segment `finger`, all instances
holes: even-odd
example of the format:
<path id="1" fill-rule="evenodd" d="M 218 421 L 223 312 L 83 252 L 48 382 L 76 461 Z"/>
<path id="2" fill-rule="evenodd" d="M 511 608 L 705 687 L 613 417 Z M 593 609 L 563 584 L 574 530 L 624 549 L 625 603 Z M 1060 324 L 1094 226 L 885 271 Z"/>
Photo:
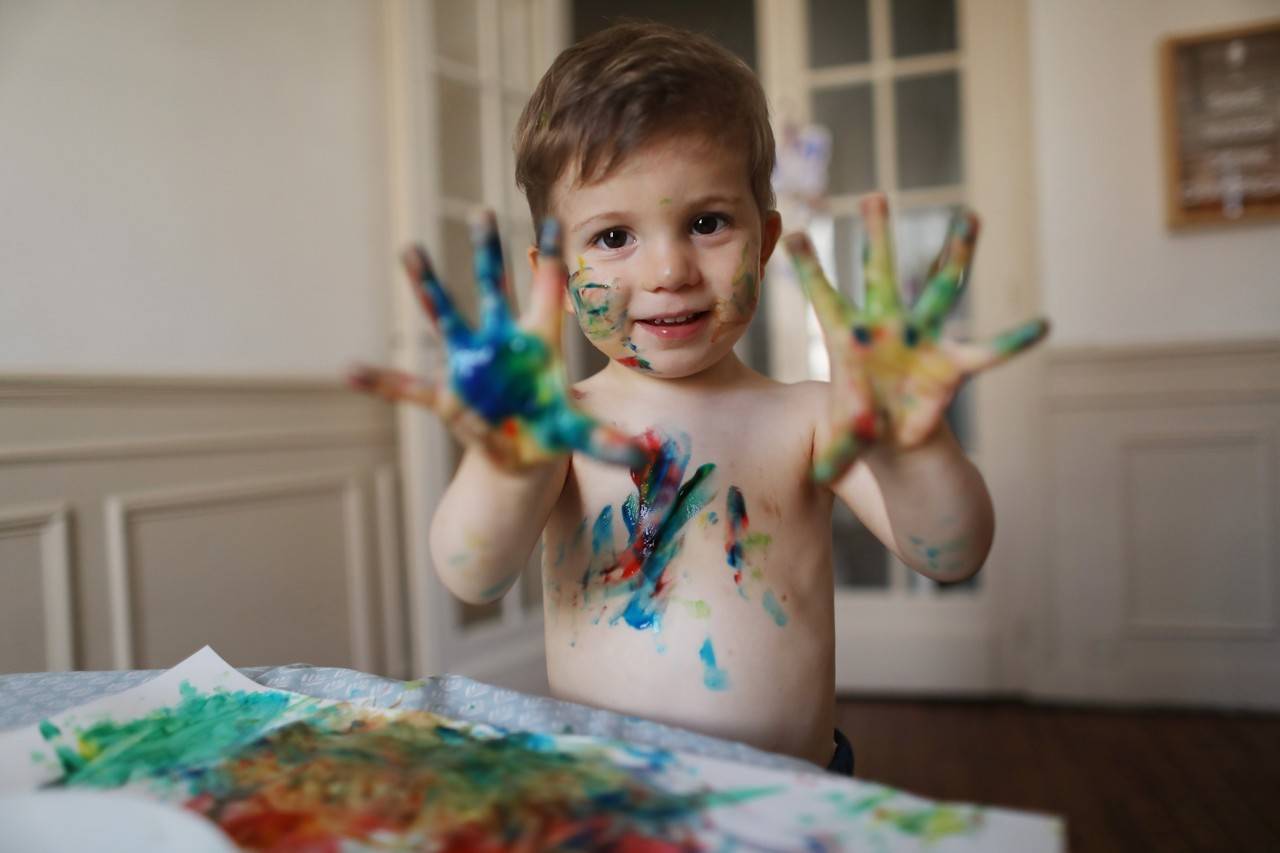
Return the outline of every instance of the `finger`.
<path id="1" fill-rule="evenodd" d="M 548 422 L 544 442 L 553 447 L 577 451 L 608 464 L 622 465 L 633 469 L 641 467 L 647 460 L 648 454 L 640 442 L 617 429 L 601 422 L 578 410 L 565 404 Z"/>
<path id="2" fill-rule="evenodd" d="M 876 193 L 862 197 L 858 202 L 866 233 L 866 241 L 863 248 L 863 261 L 866 295 L 863 311 L 869 318 L 874 319 L 899 312 L 901 308 L 899 297 L 893 255 L 892 240 L 889 224 L 887 199 L 882 193 Z"/>
<path id="3" fill-rule="evenodd" d="M 559 224 L 554 218 L 546 218 L 539 229 L 538 259 L 531 290 L 529 307 L 523 320 L 523 326 L 541 337 L 554 347 L 559 347 L 563 314 L 563 303 L 568 274 L 561 252 L 561 234 Z"/>
<path id="4" fill-rule="evenodd" d="M 371 393 L 393 402 L 412 402 L 434 410 L 438 404 L 439 390 L 436 384 L 420 379 L 402 371 L 361 365 L 357 365 L 348 372 L 348 382 L 354 389 L 367 393 Z"/>
<path id="5" fill-rule="evenodd" d="M 821 269 L 811 242 L 804 233 L 793 233 L 784 238 L 784 244 L 806 297 L 813 306 L 829 346 L 837 342 L 844 343 L 847 339 L 849 329 L 856 319 L 856 312 L 846 299 L 834 289 Z"/>
<path id="6" fill-rule="evenodd" d="M 1045 338 L 1050 330 L 1047 319 L 1037 318 L 1010 329 L 983 343 L 951 343 L 945 347 L 953 361 L 965 374 L 972 374 L 985 370 L 1021 353 Z"/>
<path id="7" fill-rule="evenodd" d="M 459 343 L 467 337 L 470 331 L 437 277 L 426 251 L 416 244 L 404 250 L 401 256 L 402 264 L 414 287 L 414 292 L 423 308 L 450 345 Z"/>
<path id="8" fill-rule="evenodd" d="M 963 209 L 956 212 L 951 221 L 947 240 L 931 267 L 926 288 L 912 309 L 912 324 L 935 340 L 940 333 L 942 325 L 962 291 L 968 276 L 979 228 L 979 219 L 973 212 Z"/>
<path id="9" fill-rule="evenodd" d="M 492 328 L 510 321 L 507 285 L 502 252 L 495 216 L 492 211 L 483 211 L 476 215 L 471 221 L 471 238 L 473 246 L 473 260 L 475 277 L 480 294 L 480 309 L 481 325 Z"/>

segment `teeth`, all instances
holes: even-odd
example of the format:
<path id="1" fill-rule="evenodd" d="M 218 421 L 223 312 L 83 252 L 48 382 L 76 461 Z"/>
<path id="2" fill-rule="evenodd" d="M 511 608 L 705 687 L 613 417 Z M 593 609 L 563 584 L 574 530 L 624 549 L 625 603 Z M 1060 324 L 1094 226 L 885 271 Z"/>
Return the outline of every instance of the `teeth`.
<path id="1" fill-rule="evenodd" d="M 664 318 L 657 318 L 646 321 L 655 325 L 678 325 L 689 321 L 694 318 L 697 314 L 687 314 L 676 317 Z"/>

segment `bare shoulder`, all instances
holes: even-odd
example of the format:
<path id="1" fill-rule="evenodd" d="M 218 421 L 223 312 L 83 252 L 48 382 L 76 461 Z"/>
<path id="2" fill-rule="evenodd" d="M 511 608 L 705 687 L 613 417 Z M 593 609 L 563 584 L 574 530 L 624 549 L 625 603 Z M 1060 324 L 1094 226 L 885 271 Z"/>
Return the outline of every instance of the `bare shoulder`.
<path id="1" fill-rule="evenodd" d="M 822 413 L 826 410 L 829 383 L 815 380 L 808 380 L 803 382 L 789 383 L 774 382 L 778 402 L 787 409 L 792 418 L 803 419 L 816 424 L 821 418 Z"/>

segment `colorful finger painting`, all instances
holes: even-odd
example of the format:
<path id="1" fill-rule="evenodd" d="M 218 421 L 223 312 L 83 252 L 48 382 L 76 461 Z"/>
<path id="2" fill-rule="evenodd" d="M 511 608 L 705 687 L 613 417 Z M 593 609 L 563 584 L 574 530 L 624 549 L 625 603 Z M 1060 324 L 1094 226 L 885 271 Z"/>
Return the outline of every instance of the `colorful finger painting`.
<path id="1" fill-rule="evenodd" d="M 582 580 L 583 601 L 590 604 L 593 587 L 599 587 L 606 597 L 626 596 L 625 602 L 610 618 L 611 624 L 623 621 L 634 629 L 660 629 L 671 586 L 666 570 L 682 546 L 686 524 L 701 512 L 714 495 L 710 479 L 716 466 L 706 462 L 685 479 L 691 453 L 688 435 L 668 436 L 650 429 L 640 437 L 648 458 L 644 464 L 631 469 L 636 491 L 627 497 L 620 509 L 628 540 L 620 553 L 613 555 L 613 507 L 604 506 L 593 524 L 592 555 Z"/>
<path id="2" fill-rule="evenodd" d="M 962 208 L 954 216 L 944 246 L 931 267 L 922 295 L 909 309 L 900 301 L 887 201 L 879 193 L 860 199 L 861 216 L 867 235 L 862 251 L 866 296 L 861 306 L 854 306 L 829 283 L 822 271 L 811 243 L 799 233 L 784 240 L 801 284 L 819 319 L 831 364 L 829 436 L 825 444 L 814 452 L 813 477 L 827 484 L 841 477 L 869 444 L 888 437 L 905 447 L 915 446 L 933 434 L 960 385 L 969 377 L 1026 350 L 1044 338 L 1049 328 L 1046 319 L 1031 320 L 984 343 L 963 343 L 942 337 L 944 323 L 962 292 L 968 278 L 979 228 L 978 216 Z"/>
<path id="3" fill-rule="evenodd" d="M 470 851 L 528 850 L 743 851 L 856 849 L 954 851 L 985 850 L 1060 851 L 1061 825 L 1052 819 L 966 805 L 933 803 L 898 791 L 825 773 L 773 769 L 587 737 L 511 731 L 444 718 L 428 711 L 370 708 L 261 688 L 206 649 L 150 682 L 0 737 L 0 794 L 56 789 L 132 793 L 203 817 L 242 849 L 282 851 L 403 850 Z"/>
<path id="4" fill-rule="evenodd" d="M 533 300 L 529 311 L 519 324 L 510 309 L 500 240 L 492 213 L 473 224 L 474 265 L 479 295 L 479 319 L 473 328 L 462 315 L 438 278 L 426 252 L 418 246 L 405 253 L 404 264 L 425 310 L 440 331 L 447 349 L 447 382 L 436 385 L 395 371 L 361 367 L 350 377 L 355 387 L 392 399 L 419 403 L 437 411 L 463 437 L 479 442 L 496 460 L 515 468 L 576 451 L 613 464 L 638 465 L 641 451 L 628 437 L 589 416 L 572 403 L 560 355 L 560 293 L 567 275 L 560 257 L 560 231 L 553 219 L 544 223 L 540 237 L 540 266 L 535 276 Z"/>

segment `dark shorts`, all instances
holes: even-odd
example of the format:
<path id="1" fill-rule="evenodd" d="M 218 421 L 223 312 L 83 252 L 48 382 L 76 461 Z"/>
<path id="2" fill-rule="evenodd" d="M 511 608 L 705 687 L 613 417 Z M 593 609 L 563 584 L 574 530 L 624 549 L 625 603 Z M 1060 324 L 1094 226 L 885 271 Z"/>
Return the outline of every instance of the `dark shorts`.
<path id="1" fill-rule="evenodd" d="M 833 755 L 826 769 L 831 772 L 841 775 L 853 776 L 854 770 L 854 752 L 848 738 L 837 728 L 834 732 L 834 742 L 835 746 Z"/>

